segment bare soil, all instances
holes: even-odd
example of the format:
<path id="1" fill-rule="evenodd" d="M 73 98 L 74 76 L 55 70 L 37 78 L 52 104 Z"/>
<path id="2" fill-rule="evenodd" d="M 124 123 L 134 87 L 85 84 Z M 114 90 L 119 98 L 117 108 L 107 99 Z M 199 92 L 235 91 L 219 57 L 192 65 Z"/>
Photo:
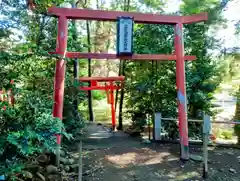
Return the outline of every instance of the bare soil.
<path id="1" fill-rule="evenodd" d="M 179 159 L 179 145 L 175 144 L 164 144 L 154 143 L 148 144 L 141 142 L 141 139 L 137 138 L 133 138 L 123 133 L 114 133 L 109 134 L 103 131 L 100 134 L 102 127 L 95 136 L 94 138 L 89 138 L 83 141 L 83 148 L 84 152 L 83 165 L 83 181 L 147 181 L 193 181 L 202 180 L 202 163 L 191 160 L 185 163 L 181 162 Z M 240 150 L 236 149 L 213 148 L 209 148 L 209 177 L 205 180 L 224 181 L 240 181 Z M 201 147 L 191 147 L 190 150 L 191 154 L 198 155 L 202 155 Z M 90 130 L 94 132 L 93 128 Z M 102 133 L 105 137 L 101 135 Z"/>

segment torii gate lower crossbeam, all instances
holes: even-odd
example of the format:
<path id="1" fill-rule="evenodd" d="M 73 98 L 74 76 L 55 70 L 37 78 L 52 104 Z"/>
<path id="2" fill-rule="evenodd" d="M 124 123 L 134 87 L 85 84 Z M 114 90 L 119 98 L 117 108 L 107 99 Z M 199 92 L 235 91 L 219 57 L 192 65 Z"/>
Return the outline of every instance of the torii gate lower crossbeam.
<path id="1" fill-rule="evenodd" d="M 64 85 L 65 67 L 65 63 L 64 58 L 91 58 L 93 57 L 97 59 L 109 58 L 113 58 L 137 60 L 176 60 L 176 77 L 178 105 L 178 112 L 179 126 L 181 150 L 181 159 L 185 160 L 189 159 L 188 130 L 187 115 L 186 95 L 185 80 L 185 60 L 192 60 L 196 57 L 188 56 L 184 56 L 183 31 L 183 24 L 187 24 L 199 22 L 207 20 L 207 13 L 203 13 L 195 15 L 189 16 L 176 16 L 168 15 L 150 14 L 146 14 L 134 12 L 122 12 L 114 11 L 94 10 L 70 8 L 62 8 L 52 7 L 48 9 L 49 13 L 55 17 L 58 17 L 58 34 L 56 52 L 53 53 L 60 55 L 62 57 L 57 61 L 56 65 L 55 82 L 54 86 L 55 90 L 54 95 L 54 102 L 53 115 L 58 118 L 62 119 L 63 101 Z M 114 56 L 107 54 L 99 54 L 75 52 L 67 52 L 67 23 L 68 19 L 100 20 L 101 21 L 116 21 L 119 16 L 125 16 L 132 17 L 136 23 L 161 24 L 169 24 L 175 26 L 175 39 L 174 43 L 175 47 L 175 51 L 173 55 L 141 55 L 125 56 L 123 57 L 114 55 Z"/>
<path id="2" fill-rule="evenodd" d="M 123 86 L 124 76 L 118 76 L 116 77 L 84 77 L 80 78 L 80 81 L 83 82 L 90 82 L 90 86 L 85 87 L 87 86 L 80 87 L 81 90 L 105 90 L 107 94 L 108 103 L 111 105 L 111 114 L 112 126 L 112 130 L 115 131 L 116 129 L 116 119 L 114 103 L 114 90 L 118 90 L 122 88 Z M 105 84 L 103 85 L 99 85 L 100 82 L 105 82 Z M 117 83 L 118 82 L 121 84 L 117 85 Z M 110 94 L 107 93 L 110 92 Z"/>

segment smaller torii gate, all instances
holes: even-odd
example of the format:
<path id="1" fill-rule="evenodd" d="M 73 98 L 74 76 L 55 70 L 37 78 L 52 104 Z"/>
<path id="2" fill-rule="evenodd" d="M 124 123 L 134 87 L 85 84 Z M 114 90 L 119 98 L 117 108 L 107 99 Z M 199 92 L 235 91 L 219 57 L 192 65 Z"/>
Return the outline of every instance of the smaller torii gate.
<path id="1" fill-rule="evenodd" d="M 118 90 L 122 88 L 123 86 L 124 76 L 118 76 L 114 77 L 84 77 L 80 78 L 80 81 L 83 82 L 90 82 L 90 86 L 84 86 L 80 87 L 80 90 L 87 90 L 85 91 L 94 90 L 105 90 L 107 94 L 107 98 L 108 102 L 111 106 L 111 112 L 112 126 L 112 130 L 115 131 L 116 129 L 116 119 L 114 102 L 114 90 Z M 100 85 L 100 84 L 104 82 L 104 85 Z"/>

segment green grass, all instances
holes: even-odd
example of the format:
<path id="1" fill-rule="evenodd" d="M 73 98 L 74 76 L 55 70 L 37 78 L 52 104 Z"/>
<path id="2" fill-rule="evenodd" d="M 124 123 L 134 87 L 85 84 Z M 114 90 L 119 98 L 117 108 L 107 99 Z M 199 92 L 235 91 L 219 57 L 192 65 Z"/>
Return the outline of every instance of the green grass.
<path id="1" fill-rule="evenodd" d="M 217 131 L 216 137 L 219 138 L 229 140 L 231 140 L 233 136 L 234 132 L 234 130 L 232 129 L 227 129 L 219 128 Z"/>
<path id="2" fill-rule="evenodd" d="M 110 108 L 106 106 L 107 107 L 103 106 L 105 107 L 97 108 L 93 108 L 93 112 L 95 121 L 97 122 L 101 122 L 110 121 L 111 119 L 111 110 Z M 89 112 L 86 108 L 86 110 L 81 110 L 86 118 L 89 120 Z"/>

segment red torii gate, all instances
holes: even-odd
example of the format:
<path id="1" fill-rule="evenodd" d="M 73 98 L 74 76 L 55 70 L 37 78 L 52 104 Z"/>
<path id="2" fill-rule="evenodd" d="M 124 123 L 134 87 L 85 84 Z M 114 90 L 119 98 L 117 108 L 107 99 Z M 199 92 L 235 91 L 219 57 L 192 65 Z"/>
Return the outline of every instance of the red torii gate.
<path id="1" fill-rule="evenodd" d="M 80 78 L 80 81 L 83 82 L 90 82 L 90 87 L 88 86 L 83 86 L 79 88 L 82 90 L 105 90 L 107 94 L 107 98 L 108 102 L 111 106 L 111 112 L 112 126 L 112 130 L 115 131 L 116 127 L 116 118 L 115 114 L 114 97 L 114 90 L 118 90 L 122 88 L 123 86 L 124 76 L 117 76 L 115 77 L 84 77 Z M 105 82 L 104 86 L 98 84 L 102 82 Z M 118 86 L 117 82 L 121 83 Z"/>
<path id="2" fill-rule="evenodd" d="M 65 66 L 64 58 L 79 58 L 110 59 L 114 59 L 118 58 L 124 60 L 130 59 L 135 60 L 176 60 L 176 77 L 178 104 L 178 112 L 179 126 L 181 150 L 181 159 L 185 160 L 189 159 L 188 127 L 187 120 L 187 112 L 185 80 L 185 64 L 184 60 L 195 60 L 196 56 L 185 56 L 184 53 L 183 30 L 183 24 L 187 24 L 199 22 L 207 20 L 207 13 L 203 13 L 190 16 L 178 16 L 154 14 L 148 14 L 133 12 L 125 12 L 111 11 L 67 8 L 62 8 L 52 7 L 48 9 L 49 13 L 58 18 L 58 31 L 56 52 L 52 52 L 52 54 L 58 54 L 62 56 L 56 63 L 56 67 L 54 89 L 55 89 L 54 96 L 53 116 L 62 119 L 63 103 L 64 88 Z M 173 55 L 167 55 L 157 54 L 153 55 L 149 54 L 145 54 L 128 56 L 118 56 L 114 54 L 96 53 L 67 52 L 68 19 L 90 20 L 111 21 L 115 21 L 122 16 L 134 18 L 134 22 L 138 23 L 153 24 L 169 24 L 175 26 L 175 42 L 174 40 L 175 52 Z M 58 144 L 60 144 L 60 136 L 58 136 Z"/>

